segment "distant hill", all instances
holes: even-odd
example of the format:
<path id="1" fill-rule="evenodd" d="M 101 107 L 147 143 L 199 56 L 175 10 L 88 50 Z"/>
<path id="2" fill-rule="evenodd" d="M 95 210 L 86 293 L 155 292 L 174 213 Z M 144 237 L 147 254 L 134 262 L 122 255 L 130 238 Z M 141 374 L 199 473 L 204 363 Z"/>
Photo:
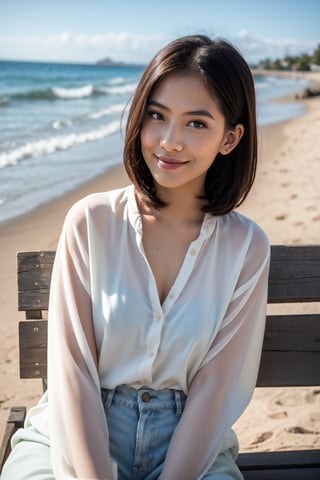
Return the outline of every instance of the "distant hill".
<path id="1" fill-rule="evenodd" d="M 98 60 L 96 63 L 97 65 L 108 66 L 113 66 L 117 67 L 120 66 L 142 66 L 137 64 L 119 61 L 115 61 L 108 57 L 106 57 L 106 58 Z"/>

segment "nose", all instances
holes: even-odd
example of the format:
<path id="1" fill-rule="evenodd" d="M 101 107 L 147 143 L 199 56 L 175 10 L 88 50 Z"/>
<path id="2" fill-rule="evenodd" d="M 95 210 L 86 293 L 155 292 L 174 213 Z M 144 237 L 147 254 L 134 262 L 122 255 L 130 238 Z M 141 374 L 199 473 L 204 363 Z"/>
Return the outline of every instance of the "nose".
<path id="1" fill-rule="evenodd" d="M 176 128 L 172 127 L 165 130 L 160 140 L 160 146 L 165 150 L 168 152 L 173 151 L 181 151 L 183 148 L 183 141 L 180 139 Z"/>

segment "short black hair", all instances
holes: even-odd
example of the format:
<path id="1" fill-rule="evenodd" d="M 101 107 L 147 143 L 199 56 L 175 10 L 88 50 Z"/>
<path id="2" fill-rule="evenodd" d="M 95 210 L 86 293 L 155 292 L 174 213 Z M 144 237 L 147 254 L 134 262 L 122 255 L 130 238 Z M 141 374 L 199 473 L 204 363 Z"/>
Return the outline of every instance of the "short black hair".
<path id="1" fill-rule="evenodd" d="M 153 178 L 142 156 L 140 134 L 148 103 L 157 84 L 171 73 L 186 72 L 196 74 L 201 79 L 211 95 L 218 103 L 226 122 L 226 128 L 232 128 L 239 124 L 243 125 L 244 133 L 237 146 L 227 155 L 218 154 L 206 174 L 204 193 L 205 202 L 201 210 L 217 215 L 222 215 L 236 208 L 244 201 L 252 186 L 256 174 L 257 154 L 256 104 L 254 82 L 249 66 L 236 48 L 227 41 L 220 39 L 213 40 L 204 35 L 192 35 L 176 39 L 163 48 L 154 56 L 142 75 L 132 100 L 128 115 L 124 148 L 124 164 L 129 177 L 147 204 L 159 209 L 167 206 L 157 195 Z"/>

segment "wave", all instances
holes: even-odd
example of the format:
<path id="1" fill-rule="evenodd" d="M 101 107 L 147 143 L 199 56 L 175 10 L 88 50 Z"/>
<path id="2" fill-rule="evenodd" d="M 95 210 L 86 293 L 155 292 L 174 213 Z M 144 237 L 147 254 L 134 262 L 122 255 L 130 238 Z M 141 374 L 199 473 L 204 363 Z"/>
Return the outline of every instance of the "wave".
<path id="1" fill-rule="evenodd" d="M 52 87 L 52 90 L 55 96 L 61 98 L 72 98 L 70 99 L 78 98 L 82 98 L 89 97 L 93 94 L 94 90 L 93 84 L 89 84 L 78 88 L 68 88 L 56 87 Z"/>
<path id="2" fill-rule="evenodd" d="M 14 100 L 47 100 L 70 99 L 76 99 L 88 97 L 103 94 L 100 91 L 95 89 L 93 85 L 89 84 L 81 87 L 75 88 L 53 87 L 48 88 L 40 90 L 32 90 L 27 92 L 17 93 L 10 96 Z"/>
<path id="3" fill-rule="evenodd" d="M 98 129 L 80 133 L 75 133 L 47 138 L 32 142 L 29 142 L 11 151 L 0 153 L 0 167 L 6 167 L 15 165 L 22 160 L 28 158 L 34 158 L 39 156 L 52 154 L 60 150 L 66 150 L 78 145 L 102 139 L 114 133 L 119 130 L 119 120 L 115 120 Z"/>
<path id="4" fill-rule="evenodd" d="M 51 122 L 51 128 L 55 130 L 59 130 L 72 127 L 75 124 L 83 121 L 84 118 L 95 120 L 98 120 L 107 116 L 114 115 L 114 114 L 123 113 L 126 106 L 126 104 L 115 104 L 108 107 L 88 114 L 84 117 L 81 116 L 79 117 L 63 119 L 58 119 Z"/>
<path id="5" fill-rule="evenodd" d="M 137 86 L 137 83 L 134 83 L 130 84 L 118 86 L 104 87 L 99 87 L 99 91 L 109 94 L 115 94 L 113 95 L 121 94 L 125 94 L 134 92 Z"/>
<path id="6" fill-rule="evenodd" d="M 68 100 L 85 98 L 106 95 L 116 95 L 132 93 L 136 87 L 136 83 L 132 84 L 116 85 L 111 84 L 111 86 L 95 86 L 91 84 L 84 85 L 80 87 L 72 87 L 68 88 L 55 86 L 44 89 L 37 89 L 9 95 L 0 96 L 0 106 L 5 105 L 12 100 L 29 100 L 33 101 L 40 100 Z"/>
<path id="7" fill-rule="evenodd" d="M 112 79 L 107 82 L 111 85 L 114 85 L 121 84 L 125 83 L 126 79 L 125 77 L 116 77 Z"/>
<path id="8" fill-rule="evenodd" d="M 4 96 L 0 97 L 0 107 L 9 104 L 10 100 L 8 96 Z"/>
<path id="9" fill-rule="evenodd" d="M 70 119 L 66 119 L 68 120 L 56 120 L 52 122 L 52 127 L 54 130 L 58 130 L 65 127 L 70 127 L 73 125 L 73 121 Z"/>
<path id="10" fill-rule="evenodd" d="M 258 90 L 265 89 L 270 87 L 270 83 L 266 82 L 256 82 L 255 85 L 256 90 Z"/>
<path id="11" fill-rule="evenodd" d="M 126 105 L 124 104 L 116 104 L 107 108 L 88 114 L 88 118 L 94 119 L 98 119 L 111 115 L 115 113 L 122 113 Z"/>

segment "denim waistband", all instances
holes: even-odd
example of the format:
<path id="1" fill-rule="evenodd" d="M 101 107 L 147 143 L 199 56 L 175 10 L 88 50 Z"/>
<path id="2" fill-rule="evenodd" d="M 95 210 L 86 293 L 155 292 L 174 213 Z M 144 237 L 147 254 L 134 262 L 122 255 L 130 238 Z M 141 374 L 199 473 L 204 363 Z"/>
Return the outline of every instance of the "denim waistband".
<path id="1" fill-rule="evenodd" d="M 113 389 L 101 388 L 101 394 L 105 407 L 110 408 L 113 402 L 139 411 L 153 410 L 154 411 L 171 410 L 175 411 L 177 415 L 181 414 L 185 406 L 186 396 L 183 391 L 172 389 L 155 390 L 147 387 L 136 389 L 126 385 L 121 385 Z"/>

